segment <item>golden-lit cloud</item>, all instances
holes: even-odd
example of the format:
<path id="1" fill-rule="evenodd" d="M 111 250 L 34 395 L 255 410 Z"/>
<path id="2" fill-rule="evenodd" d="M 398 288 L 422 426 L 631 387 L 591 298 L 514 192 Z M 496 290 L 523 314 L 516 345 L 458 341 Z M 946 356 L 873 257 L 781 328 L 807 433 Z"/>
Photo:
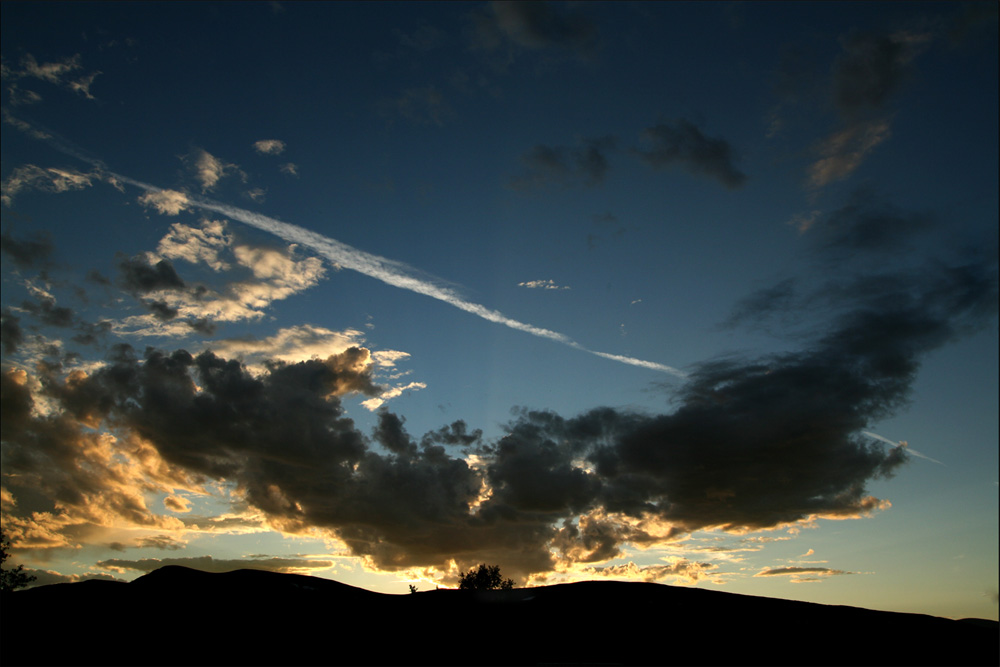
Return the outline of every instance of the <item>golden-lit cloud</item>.
<path id="1" fill-rule="evenodd" d="M 245 182 L 246 176 L 237 165 L 225 162 L 203 149 L 198 148 L 184 158 L 189 168 L 201 186 L 203 193 L 212 190 L 222 178 L 228 175 L 239 175 Z"/>
<path id="2" fill-rule="evenodd" d="M 94 180 L 102 178 L 97 172 L 80 172 L 74 169 L 52 168 L 42 168 L 32 164 L 28 164 L 14 169 L 6 179 L 0 185 L 0 200 L 6 206 L 11 206 L 15 195 L 24 190 L 38 190 L 47 192 L 60 193 L 75 190 L 81 190 L 91 186 Z"/>
<path id="3" fill-rule="evenodd" d="M 273 139 L 268 140 L 257 140 L 253 145 L 255 150 L 259 153 L 276 155 L 280 154 L 285 150 L 286 146 L 284 141 Z"/>
<path id="4" fill-rule="evenodd" d="M 159 242 L 155 253 L 158 257 L 174 260 L 180 259 L 193 264 L 204 263 L 216 271 L 228 269 L 231 265 L 219 257 L 232 245 L 232 238 L 227 229 L 224 221 L 202 219 L 199 228 L 181 223 L 173 223 L 168 232 Z"/>
<path id="5" fill-rule="evenodd" d="M 171 216 L 175 216 L 190 206 L 190 202 L 187 195 L 180 191 L 166 189 L 145 193 L 138 198 L 139 203 L 155 209 L 161 214 Z"/>
<path id="6" fill-rule="evenodd" d="M 788 577 L 792 583 L 802 583 L 815 582 L 832 576 L 849 575 L 857 574 L 858 573 L 823 567 L 779 567 L 777 568 L 765 568 L 755 574 L 754 577 L 767 577 L 784 576 Z"/>
<path id="7" fill-rule="evenodd" d="M 814 187 L 822 187 L 834 182 L 846 179 L 860 166 L 871 151 L 890 136 L 890 127 L 888 122 L 883 119 L 858 123 L 833 134 L 823 141 L 817 150 L 820 156 L 808 169 L 809 182 Z"/>
<path id="8" fill-rule="evenodd" d="M 137 560 L 111 559 L 99 561 L 97 567 L 115 572 L 122 573 L 131 570 L 142 572 L 149 572 L 168 565 L 176 565 L 188 567 L 206 572 L 228 572 L 240 569 L 251 569 L 285 573 L 308 574 L 331 568 L 334 564 L 332 560 L 280 557 L 253 557 L 242 559 L 216 559 L 211 556 L 168 558 L 160 559 L 150 558 Z"/>

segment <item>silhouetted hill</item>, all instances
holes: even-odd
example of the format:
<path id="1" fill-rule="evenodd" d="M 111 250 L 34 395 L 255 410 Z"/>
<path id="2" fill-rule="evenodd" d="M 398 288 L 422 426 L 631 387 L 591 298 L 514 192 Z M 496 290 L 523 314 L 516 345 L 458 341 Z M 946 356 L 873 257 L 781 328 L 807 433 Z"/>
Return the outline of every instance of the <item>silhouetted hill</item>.
<path id="1" fill-rule="evenodd" d="M 39 587 L 2 596 L 2 664 L 119 665 L 477 664 L 854 665 L 997 665 L 1000 660 L 1000 625 L 988 620 L 957 621 L 928 616 L 823 605 L 645 583 L 587 582 L 490 593 L 444 590 L 396 595 L 380 594 L 315 577 L 246 570 L 214 574 L 169 565 L 128 583 L 95 580 Z"/>

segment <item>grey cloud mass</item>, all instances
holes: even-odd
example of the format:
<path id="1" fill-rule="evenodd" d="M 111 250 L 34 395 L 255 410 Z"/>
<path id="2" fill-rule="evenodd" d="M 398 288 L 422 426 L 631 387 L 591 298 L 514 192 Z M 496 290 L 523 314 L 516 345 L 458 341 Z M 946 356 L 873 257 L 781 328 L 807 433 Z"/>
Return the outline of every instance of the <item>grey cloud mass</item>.
<path id="1" fill-rule="evenodd" d="M 907 67 L 915 54 L 915 49 L 930 37 L 903 32 L 890 34 L 852 33 L 841 40 L 843 51 L 834 64 L 834 95 L 835 103 L 842 113 L 850 114 L 862 111 L 880 109 L 898 88 L 908 71 Z"/>
<path id="2" fill-rule="evenodd" d="M 603 182 L 610 167 L 607 156 L 616 146 L 616 139 L 611 136 L 584 141 L 580 147 L 549 146 L 538 144 L 522 156 L 522 160 L 527 170 L 526 174 L 511 180 L 511 187 L 519 189 L 552 185 L 577 185 L 596 186 Z"/>
<path id="3" fill-rule="evenodd" d="M 638 155 L 650 165 L 656 168 L 663 168 L 676 165 L 693 173 L 699 173 L 715 178 L 728 188 L 733 189 L 741 187 L 746 180 L 746 175 L 735 167 L 732 147 L 725 139 L 708 137 L 696 125 L 684 119 L 660 123 L 644 130 L 643 138 L 647 147 L 638 151 Z"/>
<path id="4" fill-rule="evenodd" d="M 526 49 L 562 49 L 583 57 L 589 56 L 596 48 L 599 34 L 595 24 L 578 12 L 555 9 L 552 3 L 544 2 L 514 2 L 499 1 L 490 3 L 489 9 L 477 16 L 475 43 L 477 47 L 488 50 L 494 50 L 507 43 Z"/>
<path id="5" fill-rule="evenodd" d="M 886 448 L 863 437 L 860 431 L 904 405 L 923 354 L 978 326 L 996 312 L 996 260 L 938 266 L 904 282 L 880 275 L 858 280 L 827 295 L 834 317 L 830 331 L 801 351 L 752 360 L 730 359 L 701 363 L 680 390 L 675 412 L 654 416 L 601 407 L 569 419 L 545 410 L 519 410 L 498 440 L 485 442 L 461 421 L 414 439 L 399 416 L 382 409 L 372 435 L 363 434 L 345 414 L 339 399 L 348 393 L 376 396 L 368 350 L 353 347 L 324 361 L 268 364 L 264 375 L 254 376 L 238 361 L 204 353 L 148 349 L 140 360 L 129 347 L 119 347 L 103 369 L 65 377 L 56 366 L 44 372 L 42 390 L 34 390 L 10 372 L 3 377 L 4 484 L 17 491 L 25 480 L 48 490 L 66 507 L 80 507 L 103 493 L 103 507 L 149 525 L 156 523 L 139 501 L 101 491 L 109 479 L 70 443 L 88 438 L 81 424 L 103 424 L 150 444 L 181 485 L 195 479 L 236 480 L 248 503 L 264 512 L 273 524 L 293 532 L 316 526 L 333 532 L 356 554 L 387 570 L 416 566 L 472 565 L 491 556 L 519 576 L 551 570 L 557 562 L 596 563 L 616 556 L 624 544 L 653 544 L 708 527 L 738 532 L 772 528 L 818 518 L 858 517 L 888 505 L 865 491 L 869 481 L 890 476 L 908 459 L 904 448 Z M 37 391 L 60 410 L 46 417 L 31 414 Z"/>
<path id="6" fill-rule="evenodd" d="M 28 268 L 46 263 L 51 255 L 53 250 L 52 240 L 46 235 L 36 235 L 28 239 L 17 238 L 8 230 L 0 234 L 0 250 L 6 255 L 20 268 Z"/>
<path id="7" fill-rule="evenodd" d="M 183 289 L 185 284 L 178 274 L 169 260 L 161 260 L 152 265 L 145 257 L 138 256 L 125 259 L 119 263 L 122 284 L 128 290 L 142 294 L 165 289 Z"/>

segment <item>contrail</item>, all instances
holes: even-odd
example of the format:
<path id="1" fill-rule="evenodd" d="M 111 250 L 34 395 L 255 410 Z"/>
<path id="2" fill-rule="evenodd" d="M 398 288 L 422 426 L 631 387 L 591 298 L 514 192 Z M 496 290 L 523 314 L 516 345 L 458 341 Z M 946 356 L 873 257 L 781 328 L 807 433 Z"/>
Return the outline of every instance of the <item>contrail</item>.
<path id="1" fill-rule="evenodd" d="M 104 163 L 51 132 L 39 133 L 32 134 L 59 151 L 92 165 L 114 181 L 131 185 L 151 194 L 168 194 L 185 207 L 193 207 L 218 213 L 274 235 L 288 242 L 303 245 L 341 267 L 351 269 L 387 284 L 431 297 L 486 320 L 539 337 L 548 339 L 596 356 L 630 365 L 667 373 L 684 378 L 688 377 L 685 372 L 667 365 L 626 356 L 591 350 L 564 334 L 518 321 L 490 308 L 464 299 L 455 291 L 420 276 L 418 270 L 404 263 L 366 252 L 299 226 L 260 214 L 206 198 L 161 188 L 110 171 Z M 19 121 L 30 128 L 30 124 Z"/>
<path id="2" fill-rule="evenodd" d="M 909 447 L 906 441 L 893 441 L 885 437 L 869 431 L 862 431 L 863 434 L 872 438 L 879 440 L 895 447 L 902 447 L 909 453 L 920 458 L 942 465 L 946 465 L 939 461 L 923 454 Z"/>

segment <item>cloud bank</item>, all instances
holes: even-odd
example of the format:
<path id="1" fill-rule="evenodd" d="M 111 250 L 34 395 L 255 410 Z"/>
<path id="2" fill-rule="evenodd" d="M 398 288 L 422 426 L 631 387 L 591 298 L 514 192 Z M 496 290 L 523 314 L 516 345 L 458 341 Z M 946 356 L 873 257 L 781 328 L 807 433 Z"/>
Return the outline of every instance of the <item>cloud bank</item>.
<path id="1" fill-rule="evenodd" d="M 381 407 L 374 428 L 366 434 L 347 416 L 342 402 L 347 395 L 380 398 L 386 389 L 375 381 L 372 354 L 342 335 L 345 348 L 324 358 L 263 360 L 255 372 L 234 356 L 238 347 L 196 353 L 150 347 L 140 354 L 127 345 L 115 347 L 105 364 L 83 372 L 51 361 L 32 369 L 7 369 L 2 376 L 3 483 L 6 527 L 19 544 L 37 549 L 73 547 L 79 535 L 102 526 L 131 525 L 171 536 L 197 523 L 183 502 L 171 501 L 184 518 L 156 513 L 145 498 L 150 492 L 177 499 L 222 482 L 270 528 L 297 534 L 320 530 L 377 570 L 431 568 L 446 574 L 483 562 L 499 562 L 518 578 L 574 568 L 593 568 L 594 577 L 622 574 L 596 565 L 620 556 L 626 548 L 671 544 L 697 530 L 714 529 L 737 534 L 861 516 L 890 506 L 866 490 L 871 481 L 891 477 L 908 459 L 907 449 L 870 441 L 865 429 L 904 406 L 924 355 L 996 318 L 998 288 L 995 252 L 915 267 L 881 268 L 818 286 L 803 298 L 826 309 L 829 324 L 796 351 L 754 359 L 724 358 L 698 364 L 677 392 L 674 412 L 653 415 L 605 406 L 569 418 L 546 410 L 519 409 L 495 440 L 459 420 L 417 437 L 407 432 L 405 419 Z M 866 226 L 887 223 L 850 204 L 832 218 L 828 234 L 845 243 Z M 642 570 L 642 577 L 696 579 L 717 576 L 712 564 L 678 561 Z M 761 299 L 743 307 L 762 318 L 800 297 L 790 287 L 779 300 Z M 804 580 L 847 572 L 799 566 L 758 573 Z M 295 340 L 325 338 L 321 330 L 298 330 L 259 345 L 277 351 Z M 866 254 L 896 246 L 892 233 L 864 243 Z M 817 243 L 817 251 L 828 253 L 843 243 Z"/>

